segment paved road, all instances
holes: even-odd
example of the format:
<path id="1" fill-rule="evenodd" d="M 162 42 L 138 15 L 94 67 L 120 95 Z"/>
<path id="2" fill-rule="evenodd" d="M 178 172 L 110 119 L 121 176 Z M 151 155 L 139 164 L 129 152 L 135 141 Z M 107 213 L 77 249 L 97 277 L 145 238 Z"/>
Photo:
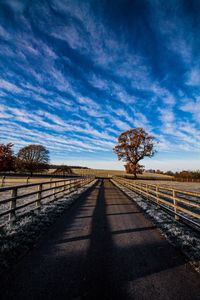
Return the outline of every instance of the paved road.
<path id="1" fill-rule="evenodd" d="M 153 223 L 143 214 L 137 206 L 133 203 L 117 188 L 108 180 L 99 182 L 87 195 L 83 197 L 68 211 L 54 225 L 32 251 L 17 264 L 8 275 L 4 275 L 0 282 L 1 286 L 1 299 L 18 299 L 22 300 L 41 299 L 71 299 L 75 300 L 86 299 L 116 299 L 124 300 L 128 299 L 173 300 L 189 300 L 200 299 L 200 283 L 198 274 L 184 260 L 181 254 L 170 244 L 166 240 L 155 227 Z"/>

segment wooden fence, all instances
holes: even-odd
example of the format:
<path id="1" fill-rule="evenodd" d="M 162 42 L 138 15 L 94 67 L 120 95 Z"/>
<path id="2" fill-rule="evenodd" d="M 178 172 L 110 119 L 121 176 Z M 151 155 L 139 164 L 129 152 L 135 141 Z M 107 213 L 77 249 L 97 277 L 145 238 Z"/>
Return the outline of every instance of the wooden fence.
<path id="1" fill-rule="evenodd" d="M 63 178 L 62 176 L 58 177 L 48 177 L 42 176 L 44 177 L 38 176 L 39 177 L 32 176 L 34 177 L 26 176 L 3 176 L 1 177 L 0 178 L 0 187 L 8 187 L 8 186 L 24 184 L 37 183 L 50 180 L 49 181 L 49 182 L 59 180 L 66 180 L 74 178 L 78 178 L 78 176 L 70 176 Z M 82 177 L 80 176 L 79 176 L 80 178 Z"/>
<path id="2" fill-rule="evenodd" d="M 134 182 L 130 180 L 118 177 L 116 177 L 112 180 L 124 186 L 146 198 L 150 200 L 159 207 L 166 208 L 169 212 L 174 213 L 175 219 L 183 218 L 193 223 L 200 228 L 200 193 L 193 192 L 176 189 L 167 187 L 160 185 L 144 183 Z"/>
<path id="3" fill-rule="evenodd" d="M 40 182 L 0 188 L 0 225 L 4 224 L 11 220 L 11 222 L 15 221 L 17 216 L 21 216 L 26 214 L 34 210 L 39 210 L 42 205 L 55 201 L 64 196 L 69 194 L 90 183 L 96 179 L 92 176 L 88 177 L 68 179 Z"/>

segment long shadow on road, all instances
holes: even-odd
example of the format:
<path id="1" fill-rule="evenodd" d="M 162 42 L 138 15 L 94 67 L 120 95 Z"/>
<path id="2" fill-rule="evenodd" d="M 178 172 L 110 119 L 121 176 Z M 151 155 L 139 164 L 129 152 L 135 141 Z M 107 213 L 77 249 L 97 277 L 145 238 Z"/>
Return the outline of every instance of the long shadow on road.
<path id="1" fill-rule="evenodd" d="M 197 287 L 197 282 L 193 285 L 192 279 L 185 279 L 188 275 L 183 266 L 185 262 L 181 254 L 163 238 L 155 227 L 138 209 L 134 204 L 130 203 L 129 199 L 111 184 L 107 179 L 102 182 L 93 215 L 89 249 L 87 255 L 85 267 L 86 272 L 85 277 L 85 281 L 81 287 L 81 294 L 84 299 L 147 299 L 186 299 L 192 296 L 192 299 L 197 299 L 198 295 Z M 192 286 L 194 287 L 194 293 L 189 290 Z M 174 286 L 174 272 L 176 280 L 176 286 Z M 126 208 L 130 204 L 132 208 Z M 194 275 L 192 271 L 190 275 Z"/>
<path id="2" fill-rule="evenodd" d="M 90 299 L 96 299 L 97 297 L 100 299 L 115 299 L 113 293 L 113 289 L 109 274 L 112 270 L 113 244 L 112 239 L 112 235 L 106 214 L 105 192 L 104 183 L 102 180 L 100 191 L 98 195 L 92 219 L 92 223 L 89 249 L 87 255 L 86 263 L 85 267 L 86 271 L 86 278 L 85 282 L 82 287 L 82 294 L 83 298 Z M 123 297 L 120 298 L 123 299 Z"/>

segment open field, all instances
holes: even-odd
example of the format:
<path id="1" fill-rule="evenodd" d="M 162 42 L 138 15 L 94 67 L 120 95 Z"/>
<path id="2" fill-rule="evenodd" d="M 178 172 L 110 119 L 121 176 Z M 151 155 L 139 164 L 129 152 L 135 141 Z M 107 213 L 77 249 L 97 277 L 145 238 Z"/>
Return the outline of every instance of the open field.
<path id="1" fill-rule="evenodd" d="M 132 178 L 134 176 L 130 174 L 126 174 L 125 171 L 115 170 L 111 170 L 91 169 L 72 169 L 73 173 L 72 176 L 83 176 L 92 175 L 102 177 L 122 176 L 126 176 Z M 44 173 L 44 177 L 28 177 L 6 176 L 6 177 L 3 183 L 2 180 L 3 176 L 0 176 L 0 187 L 4 186 L 10 186 L 24 184 L 41 182 L 46 181 L 51 181 L 51 178 L 47 177 L 46 178 Z M 173 177 L 165 175 L 159 174 L 145 173 L 137 176 L 142 179 L 145 178 L 155 180 L 153 179 L 159 180 L 157 179 L 165 180 L 169 180 L 173 178 Z M 48 176 L 52 174 L 52 170 L 56 170 L 54 169 L 49 169 L 51 170 L 48 172 Z M 61 175 L 60 178 L 54 178 L 54 180 L 59 180 L 63 178 Z M 71 177 L 70 174 L 69 177 Z"/>
<path id="2" fill-rule="evenodd" d="M 26 184 L 42 182 L 46 182 L 51 181 L 51 178 L 47 177 L 31 177 L 33 178 L 25 177 L 7 176 L 3 182 L 2 181 L 2 176 L 0 176 L 0 187 L 6 187 L 10 186 Z M 55 178 L 52 180 L 56 181 L 61 179 L 63 178 Z"/>
<path id="3" fill-rule="evenodd" d="M 200 192 L 200 183 L 190 182 L 184 182 L 168 181 L 158 180 L 156 181 L 152 180 L 148 180 L 148 182 L 144 180 L 139 180 L 136 182 L 141 183 L 146 183 L 151 184 L 168 187 L 176 189 L 184 190 L 194 192 Z"/>
<path id="4" fill-rule="evenodd" d="M 130 174 L 126 174 L 126 172 L 125 171 L 117 170 L 112 170 L 94 169 L 72 169 L 73 173 L 77 175 L 92 175 L 109 177 L 114 176 L 125 176 L 132 177 L 134 176 Z M 138 178 L 149 178 L 156 179 L 160 178 L 165 179 L 169 179 L 169 180 L 174 177 L 166 175 L 150 173 L 143 173 L 145 174 L 140 174 L 139 173 Z"/>

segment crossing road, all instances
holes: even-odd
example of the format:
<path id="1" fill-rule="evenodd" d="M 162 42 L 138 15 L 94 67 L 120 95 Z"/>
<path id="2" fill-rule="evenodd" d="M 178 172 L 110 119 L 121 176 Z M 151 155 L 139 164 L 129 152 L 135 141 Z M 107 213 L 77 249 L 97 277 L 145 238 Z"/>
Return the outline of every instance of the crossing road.
<path id="1" fill-rule="evenodd" d="M 64 299 L 68 300 L 95 299 L 109 300 L 116 299 L 124 300 L 129 299 L 172 300 L 191 300 L 200 299 L 200 277 L 186 261 L 180 252 L 166 240 L 148 217 L 125 195 L 107 179 L 101 180 L 85 195 L 80 197 L 77 201 L 50 229 L 28 254 L 0 279 L 0 285 L 1 299 L 39 300 L 44 299 Z"/>

